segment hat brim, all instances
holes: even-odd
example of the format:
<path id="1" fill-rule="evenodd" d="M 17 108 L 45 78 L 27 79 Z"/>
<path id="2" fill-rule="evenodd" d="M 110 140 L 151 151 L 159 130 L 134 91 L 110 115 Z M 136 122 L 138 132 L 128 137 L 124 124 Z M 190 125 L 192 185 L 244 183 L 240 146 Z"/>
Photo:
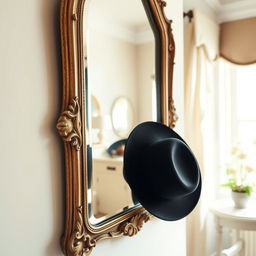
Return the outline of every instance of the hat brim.
<path id="1" fill-rule="evenodd" d="M 199 184 L 197 188 L 192 194 L 186 195 L 186 196 L 168 200 L 160 197 L 142 197 L 144 196 L 139 193 L 135 194 L 138 200 L 145 209 L 154 216 L 163 220 L 170 221 L 175 221 L 181 219 L 185 217 L 191 212 L 193 211 L 199 200 L 201 192 L 201 178 Z"/>
<path id="2" fill-rule="evenodd" d="M 158 141 L 171 138 L 176 138 L 186 144 L 192 155 L 193 155 L 192 151 L 189 148 L 186 143 L 178 134 L 168 127 L 160 123 L 152 122 L 146 122 L 137 126 L 131 133 L 128 139 L 125 147 L 124 162 L 124 172 L 123 170 L 124 177 L 136 197 L 143 207 L 153 215 L 164 220 L 172 221 L 180 219 L 184 217 L 192 211 L 200 198 L 201 188 L 201 176 L 200 179 L 199 184 L 194 192 L 185 196 L 171 199 L 162 198 L 154 194 L 146 195 L 143 192 L 143 175 L 141 175 L 141 158 L 142 152 L 146 150 L 149 146 Z M 197 166 L 199 171 L 198 164 Z"/>

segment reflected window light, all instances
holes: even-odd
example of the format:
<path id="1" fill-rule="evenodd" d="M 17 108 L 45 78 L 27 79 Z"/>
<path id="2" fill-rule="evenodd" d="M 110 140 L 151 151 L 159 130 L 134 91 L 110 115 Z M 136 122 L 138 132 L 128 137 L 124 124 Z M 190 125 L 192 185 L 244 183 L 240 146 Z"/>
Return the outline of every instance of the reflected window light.
<path id="1" fill-rule="evenodd" d="M 118 123 L 118 128 L 117 128 L 119 132 L 123 132 L 127 129 L 128 125 L 128 121 L 125 113 L 129 112 L 128 111 L 128 108 L 127 101 L 123 100 L 120 100 L 119 105 L 119 107 L 114 109 L 114 115 L 116 118 L 115 122 Z"/>

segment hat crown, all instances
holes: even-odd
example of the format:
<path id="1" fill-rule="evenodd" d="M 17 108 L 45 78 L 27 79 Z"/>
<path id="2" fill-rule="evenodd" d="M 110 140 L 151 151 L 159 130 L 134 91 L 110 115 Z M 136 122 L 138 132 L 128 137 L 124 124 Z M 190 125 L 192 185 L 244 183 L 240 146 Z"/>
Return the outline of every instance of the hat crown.
<path id="1" fill-rule="evenodd" d="M 142 169 L 144 173 L 142 174 L 145 179 L 145 185 L 147 193 L 152 194 L 157 193 L 160 197 L 168 199 L 185 196 L 195 191 L 199 185 L 200 175 L 197 163 L 191 151 L 183 141 L 175 138 L 166 138 L 168 139 L 163 139 L 154 143 L 143 153 L 142 160 Z"/>

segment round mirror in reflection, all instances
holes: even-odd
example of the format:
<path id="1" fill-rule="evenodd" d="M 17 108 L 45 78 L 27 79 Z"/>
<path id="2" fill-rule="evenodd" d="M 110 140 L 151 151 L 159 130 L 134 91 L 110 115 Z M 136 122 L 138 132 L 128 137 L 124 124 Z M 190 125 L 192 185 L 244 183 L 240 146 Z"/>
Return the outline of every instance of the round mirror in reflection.
<path id="1" fill-rule="evenodd" d="M 100 105 L 97 99 L 94 95 L 91 95 L 91 112 L 92 118 L 95 118 L 100 116 L 101 114 L 101 110 Z"/>
<path id="2" fill-rule="evenodd" d="M 129 134 L 134 125 L 134 112 L 133 107 L 130 101 L 125 97 L 118 97 L 114 102 L 112 106 L 111 116 L 113 129 L 117 136 L 124 138 L 128 137 Z"/>

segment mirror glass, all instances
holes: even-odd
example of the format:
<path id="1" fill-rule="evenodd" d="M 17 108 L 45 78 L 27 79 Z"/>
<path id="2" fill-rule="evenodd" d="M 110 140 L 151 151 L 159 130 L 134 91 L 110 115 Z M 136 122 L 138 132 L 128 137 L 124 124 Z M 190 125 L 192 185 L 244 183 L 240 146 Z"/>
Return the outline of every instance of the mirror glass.
<path id="1" fill-rule="evenodd" d="M 99 102 L 95 96 L 93 95 L 91 95 L 91 128 L 92 144 L 95 145 L 101 144 L 102 140 L 102 136 L 101 121 L 101 108 Z"/>
<path id="2" fill-rule="evenodd" d="M 157 103 L 156 86 L 154 81 L 155 65 L 155 46 L 154 37 L 142 2 L 138 0 L 91 0 L 86 3 L 85 7 L 83 36 L 85 68 L 85 85 L 87 113 L 85 118 L 88 124 L 87 142 L 88 162 L 88 195 L 90 222 L 94 225 L 98 225 L 108 219 L 128 211 L 140 205 L 132 199 L 131 192 L 123 177 L 123 155 L 126 139 L 133 128 L 140 123 L 146 121 L 156 121 L 161 118 L 156 115 L 160 112 Z M 94 98 L 98 100 L 96 104 Z M 101 106 L 98 111 L 97 106 Z"/>

